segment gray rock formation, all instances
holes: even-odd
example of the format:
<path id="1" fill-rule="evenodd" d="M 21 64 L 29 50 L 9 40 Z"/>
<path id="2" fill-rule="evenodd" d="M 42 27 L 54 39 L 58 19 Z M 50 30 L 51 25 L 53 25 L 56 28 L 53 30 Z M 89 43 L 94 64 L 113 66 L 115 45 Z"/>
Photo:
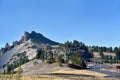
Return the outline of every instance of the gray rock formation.
<path id="1" fill-rule="evenodd" d="M 13 47 L 17 46 L 18 44 L 19 46 L 19 42 L 18 41 L 14 41 L 13 43 Z"/>
<path id="2" fill-rule="evenodd" d="M 24 42 L 29 40 L 30 38 L 30 33 L 25 31 L 24 36 L 23 34 L 21 41 L 20 39 L 20 43 L 24 43 Z"/>
<path id="3" fill-rule="evenodd" d="M 60 44 L 47 38 L 41 34 L 40 33 L 36 33 L 35 31 L 30 32 L 32 33 L 27 32 L 23 33 L 25 34 L 23 35 L 21 41 L 20 39 L 20 43 L 24 43 L 24 42 L 29 40 L 30 39 L 34 42 L 46 44 L 55 45 L 56 45 Z"/>

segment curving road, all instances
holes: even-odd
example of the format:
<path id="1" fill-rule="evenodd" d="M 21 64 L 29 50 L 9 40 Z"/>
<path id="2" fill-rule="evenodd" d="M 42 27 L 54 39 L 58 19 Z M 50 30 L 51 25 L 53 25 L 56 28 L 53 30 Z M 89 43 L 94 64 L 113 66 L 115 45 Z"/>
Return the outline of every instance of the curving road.
<path id="1" fill-rule="evenodd" d="M 95 64 L 97 65 L 93 67 L 88 70 L 98 72 L 100 73 L 107 74 L 109 78 L 110 77 L 117 78 L 118 79 L 119 78 L 120 80 L 120 73 L 116 72 L 114 72 L 99 70 L 102 68 L 111 68 L 112 66 L 104 64 Z"/>

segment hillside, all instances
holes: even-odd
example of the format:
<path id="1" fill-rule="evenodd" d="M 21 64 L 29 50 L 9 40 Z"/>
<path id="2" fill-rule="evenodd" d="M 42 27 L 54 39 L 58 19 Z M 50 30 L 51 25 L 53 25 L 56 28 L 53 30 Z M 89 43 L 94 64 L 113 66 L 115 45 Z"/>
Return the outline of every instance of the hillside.
<path id="1" fill-rule="evenodd" d="M 47 38 L 41 34 L 34 31 L 30 32 L 32 33 L 26 32 L 25 32 L 21 39 L 18 41 L 14 41 L 12 45 L 8 45 L 10 44 L 6 43 L 5 47 L 0 49 L 0 72 L 9 74 L 13 72 L 16 72 L 18 67 L 21 66 L 23 70 L 23 74 L 38 74 L 56 72 L 60 70 L 66 69 L 70 70 L 75 69 L 87 69 L 88 63 L 92 63 L 93 65 L 94 60 L 92 59 L 96 58 L 96 63 L 98 63 L 101 61 L 102 61 L 101 63 L 115 63 L 116 58 L 119 59 L 119 58 L 115 56 L 119 56 L 119 48 L 115 48 L 114 50 L 110 47 L 105 47 L 91 46 L 87 46 L 83 43 L 76 40 L 75 39 L 72 43 L 68 41 L 62 44 L 59 43 L 51 40 Z M 102 59 L 104 60 L 101 60 Z"/>
<path id="2" fill-rule="evenodd" d="M 29 40 L 30 41 L 26 41 L 26 42 L 21 44 L 17 46 L 16 46 L 10 50 L 4 53 L 0 56 L 0 61 L 1 59 L 0 64 L 0 68 L 4 67 L 2 66 L 8 63 L 8 62 L 11 63 L 9 62 L 14 62 L 18 59 L 16 58 L 15 58 L 11 61 L 13 55 L 20 53 L 26 52 L 26 56 L 28 56 L 28 59 L 33 59 L 36 55 L 37 51 L 36 53 L 36 49 L 31 49 L 33 48 L 29 49 L 27 48 L 30 47 L 33 45 L 31 41 Z M 33 55 L 33 53 L 34 53 L 34 54 Z"/>
<path id="3" fill-rule="evenodd" d="M 13 64 L 18 63 L 21 58 L 23 57 L 24 58 L 28 58 L 26 59 L 30 60 L 36 57 L 37 53 L 38 48 L 39 49 L 43 49 L 46 50 L 47 48 L 47 46 L 58 45 L 59 43 L 53 41 L 45 37 L 41 34 L 40 33 L 36 33 L 35 31 L 30 32 L 32 33 L 26 32 L 25 32 L 21 39 L 18 41 L 14 41 L 12 45 L 10 46 L 7 42 L 5 47 L 0 49 L 0 54 L 1 52 L 0 57 L 0 68 L 3 68 L 9 64 Z"/>

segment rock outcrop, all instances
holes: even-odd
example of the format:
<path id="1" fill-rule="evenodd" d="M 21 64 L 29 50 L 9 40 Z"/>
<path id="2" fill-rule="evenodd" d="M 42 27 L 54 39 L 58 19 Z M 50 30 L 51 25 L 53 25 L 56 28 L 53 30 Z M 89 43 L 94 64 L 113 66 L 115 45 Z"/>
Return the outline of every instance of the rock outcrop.
<path id="1" fill-rule="evenodd" d="M 27 32 L 23 33 L 25 34 L 23 35 L 21 41 L 20 39 L 20 43 L 24 43 L 26 41 L 30 40 L 30 39 L 34 42 L 46 44 L 52 45 L 56 45 L 60 44 L 47 38 L 41 34 L 40 33 L 36 33 L 35 31 L 30 32 L 32 33 Z"/>
<path id="2" fill-rule="evenodd" d="M 30 38 L 30 33 L 25 31 L 24 36 L 23 34 L 21 41 L 20 39 L 20 43 L 24 43 L 24 42 L 29 40 Z"/>
<path id="3" fill-rule="evenodd" d="M 0 68 L 4 68 L 5 66 L 5 65 L 14 63 L 15 61 L 16 63 L 16 60 L 20 59 L 18 58 L 14 55 L 23 54 L 25 51 L 25 56 L 23 56 L 29 59 L 27 60 L 30 60 L 34 58 L 35 58 L 35 57 L 37 53 L 37 49 L 46 49 L 48 45 L 56 45 L 60 43 L 58 43 L 53 41 L 45 37 L 41 34 L 40 33 L 36 33 L 35 31 L 30 32 L 32 33 L 26 32 L 25 32 L 21 39 L 18 41 L 14 41 L 11 47 L 7 42 L 5 46 L 5 47 L 0 49 L 0 61 L 1 59 L 0 64 Z"/>
<path id="4" fill-rule="evenodd" d="M 20 42 L 18 41 L 14 41 L 13 43 L 13 47 L 14 47 L 20 44 Z"/>

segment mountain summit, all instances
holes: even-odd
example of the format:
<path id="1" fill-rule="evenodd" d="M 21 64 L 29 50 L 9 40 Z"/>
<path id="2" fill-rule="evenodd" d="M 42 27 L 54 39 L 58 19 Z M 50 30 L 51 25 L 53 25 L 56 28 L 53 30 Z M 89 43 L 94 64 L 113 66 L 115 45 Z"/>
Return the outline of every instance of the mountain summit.
<path id="1" fill-rule="evenodd" d="M 25 31 L 24 35 L 22 37 L 19 41 L 14 41 L 12 45 L 10 46 L 7 42 L 5 46 L 5 47 L 0 49 L 0 68 L 4 68 L 6 66 L 10 64 L 17 64 L 15 63 L 19 64 L 19 61 L 22 59 L 26 59 L 30 60 L 35 58 L 38 52 L 36 52 L 40 49 L 44 49 L 45 51 L 48 45 L 51 46 L 59 45 L 60 44 L 47 38 L 41 34 L 39 33 L 35 33 L 37 32 L 33 31 L 30 33 Z M 19 56 L 17 55 L 21 55 Z M 22 55 L 22 58 L 21 56 Z"/>
<path id="2" fill-rule="evenodd" d="M 41 34 L 39 33 L 35 33 L 37 32 L 33 31 L 30 33 L 25 31 L 24 35 L 23 35 L 21 40 L 20 41 L 21 43 L 25 43 L 23 42 L 27 41 L 31 39 L 33 42 L 47 44 L 52 45 L 56 45 L 60 44 L 47 38 Z"/>

